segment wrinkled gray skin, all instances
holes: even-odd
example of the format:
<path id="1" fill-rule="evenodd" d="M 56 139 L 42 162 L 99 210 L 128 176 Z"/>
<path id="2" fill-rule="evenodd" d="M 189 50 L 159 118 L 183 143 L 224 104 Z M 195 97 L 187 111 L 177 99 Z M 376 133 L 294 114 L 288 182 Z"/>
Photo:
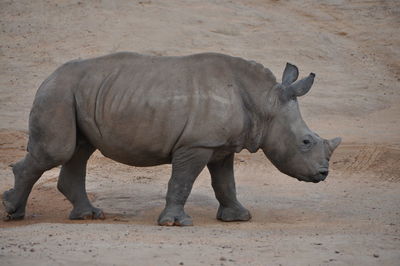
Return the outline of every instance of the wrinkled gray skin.
<path id="1" fill-rule="evenodd" d="M 302 181 L 317 182 L 324 180 L 328 173 L 328 162 L 333 150 L 340 144 L 340 138 L 327 141 L 321 138 L 307 127 L 301 117 L 296 98 L 308 92 L 313 82 L 314 74 L 296 82 L 298 75 L 297 67 L 287 63 L 281 83 L 277 83 L 274 75 L 260 64 L 225 55 L 208 53 L 179 57 L 162 57 L 146 56 L 133 53 L 119 53 L 93 59 L 69 62 L 57 69 L 39 88 L 30 114 L 28 152 L 24 158 L 13 166 L 15 181 L 14 188 L 3 193 L 3 201 L 10 220 L 23 218 L 28 197 L 33 185 L 46 170 L 62 165 L 58 184 L 58 188 L 74 206 L 69 219 L 104 218 L 103 211 L 92 206 L 87 197 L 85 186 L 86 164 L 88 159 L 97 148 L 105 156 L 122 163 L 135 166 L 152 166 L 172 163 L 172 175 L 168 185 L 165 208 L 158 218 L 159 225 L 192 225 L 192 219 L 184 211 L 184 206 L 196 178 L 207 165 L 211 175 L 213 188 L 220 205 L 216 218 L 225 221 L 245 221 L 251 218 L 249 211 L 243 207 L 236 197 L 233 167 L 234 154 L 244 149 L 255 152 L 260 148 L 279 170 Z"/>

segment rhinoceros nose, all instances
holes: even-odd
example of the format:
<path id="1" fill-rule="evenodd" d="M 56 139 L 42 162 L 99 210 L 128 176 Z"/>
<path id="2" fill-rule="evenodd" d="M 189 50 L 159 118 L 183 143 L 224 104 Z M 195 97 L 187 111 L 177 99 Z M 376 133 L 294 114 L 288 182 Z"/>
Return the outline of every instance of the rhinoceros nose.
<path id="1" fill-rule="evenodd" d="M 323 170 L 319 171 L 319 172 L 321 180 L 325 180 L 328 175 L 329 171 L 327 170 Z"/>

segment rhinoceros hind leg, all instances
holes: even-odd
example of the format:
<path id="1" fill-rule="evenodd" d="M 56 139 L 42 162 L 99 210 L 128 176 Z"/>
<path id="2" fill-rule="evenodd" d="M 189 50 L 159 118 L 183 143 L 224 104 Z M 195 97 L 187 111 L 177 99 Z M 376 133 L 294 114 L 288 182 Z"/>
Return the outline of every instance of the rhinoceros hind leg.
<path id="1" fill-rule="evenodd" d="M 25 158 L 18 162 L 13 166 L 13 171 L 15 179 L 14 184 L 14 188 L 4 192 L 2 198 L 7 214 L 6 220 L 16 220 L 23 219 L 25 215 L 25 210 L 28 198 L 33 186 L 43 173 L 45 171 L 57 165 L 50 163 L 46 163 L 36 160 L 29 152 L 25 157 Z"/>
<path id="2" fill-rule="evenodd" d="M 80 219 L 105 219 L 104 214 L 101 209 L 93 207 L 88 198 L 85 185 L 86 169 L 87 161 L 91 155 L 96 150 L 93 146 L 83 139 L 78 139 L 75 151 L 71 159 L 62 166 L 57 186 L 60 192 L 62 192 L 73 205 L 73 209 L 70 214 L 69 218 L 73 220 Z"/>
<path id="3" fill-rule="evenodd" d="M 246 221 L 251 219 L 250 213 L 247 209 L 243 207 L 241 203 L 237 200 L 233 168 L 234 154 L 232 154 L 219 161 L 213 162 L 208 164 L 208 168 L 210 172 L 212 180 L 212 186 L 214 190 L 216 197 L 220 204 L 217 214 L 217 219 L 224 221 Z"/>
<path id="4" fill-rule="evenodd" d="M 172 165 L 172 175 L 169 181 L 165 208 L 160 215 L 158 220 L 158 224 L 164 226 L 170 226 L 174 225 L 181 226 L 188 226 L 193 225 L 192 218 L 184 212 L 184 206 L 193 186 L 194 181 L 207 164 L 212 155 L 213 151 L 209 149 L 198 148 L 194 149 L 188 149 L 178 150 L 173 154 Z"/>
<path id="5" fill-rule="evenodd" d="M 40 87 L 36 95 L 35 100 L 30 113 L 29 122 L 29 139 L 27 148 L 28 152 L 24 159 L 20 161 L 13 166 L 13 171 L 15 179 L 14 188 L 4 193 L 3 200 L 9 219 L 19 219 L 23 218 L 28 197 L 34 184 L 41 176 L 43 172 L 66 162 L 70 159 L 75 149 L 76 143 L 76 121 L 75 117 L 76 113 L 74 99 L 71 91 L 66 85 L 63 78 L 55 74 L 49 77 Z"/>

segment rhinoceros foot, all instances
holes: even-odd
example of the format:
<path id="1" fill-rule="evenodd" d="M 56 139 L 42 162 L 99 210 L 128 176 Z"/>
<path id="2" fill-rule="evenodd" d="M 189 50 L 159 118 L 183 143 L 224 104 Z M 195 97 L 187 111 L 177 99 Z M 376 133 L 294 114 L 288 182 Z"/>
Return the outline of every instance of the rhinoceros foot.
<path id="1" fill-rule="evenodd" d="M 251 219 L 251 215 L 250 213 L 247 209 L 240 205 L 241 206 L 230 207 L 226 207 L 220 206 L 217 213 L 217 219 L 220 220 L 227 222 L 236 221 L 247 221 Z"/>
<path id="2" fill-rule="evenodd" d="M 163 211 L 160 215 L 158 220 L 158 224 L 162 226 L 192 226 L 193 224 L 192 218 L 183 211 L 183 209 L 169 208 L 167 208 L 163 210 Z"/>
<path id="3" fill-rule="evenodd" d="M 91 206 L 83 209 L 75 208 L 71 211 L 69 218 L 69 219 L 74 220 L 88 220 L 101 219 L 101 220 L 105 219 L 105 216 L 102 210 L 101 209 Z"/>
<path id="4" fill-rule="evenodd" d="M 10 190 L 4 192 L 2 198 L 2 202 L 5 207 L 5 210 L 7 214 L 5 218 L 4 219 L 5 221 L 16 220 L 20 220 L 24 218 L 25 214 L 25 207 L 23 206 L 18 206 L 18 204 L 15 199 L 14 195 L 15 193 L 14 189 L 10 189 Z"/>

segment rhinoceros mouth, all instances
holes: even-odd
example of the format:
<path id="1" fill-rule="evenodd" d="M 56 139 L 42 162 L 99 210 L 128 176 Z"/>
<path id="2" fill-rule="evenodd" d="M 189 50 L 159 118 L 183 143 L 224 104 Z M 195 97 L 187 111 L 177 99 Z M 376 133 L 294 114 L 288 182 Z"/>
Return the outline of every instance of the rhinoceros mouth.
<path id="1" fill-rule="evenodd" d="M 328 175 L 329 171 L 326 169 L 322 170 L 320 170 L 318 174 L 315 175 L 312 179 L 313 181 L 311 182 L 317 183 L 321 181 L 324 181 Z"/>
<path id="2" fill-rule="evenodd" d="M 314 182 L 315 184 L 315 180 L 313 178 L 302 176 L 296 175 L 298 176 L 294 176 L 298 181 L 305 182 Z"/>
<path id="3" fill-rule="evenodd" d="M 316 183 L 318 183 L 325 180 L 328 175 L 329 171 L 324 169 L 325 170 L 321 170 L 316 174 L 314 175 L 309 177 L 303 176 L 296 176 L 296 179 L 300 181 Z"/>

